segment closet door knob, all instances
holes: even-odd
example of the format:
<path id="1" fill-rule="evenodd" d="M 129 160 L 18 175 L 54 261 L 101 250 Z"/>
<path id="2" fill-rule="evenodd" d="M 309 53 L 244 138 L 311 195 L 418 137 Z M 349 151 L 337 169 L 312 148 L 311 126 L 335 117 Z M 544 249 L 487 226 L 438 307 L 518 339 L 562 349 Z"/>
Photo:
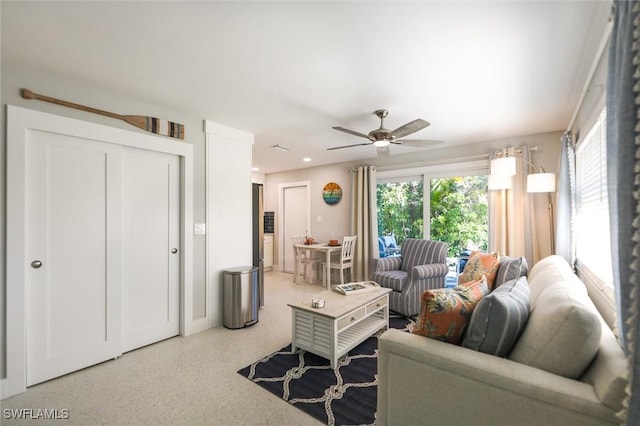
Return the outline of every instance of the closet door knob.
<path id="1" fill-rule="evenodd" d="M 179 251 L 178 250 L 177 248 L 173 248 L 172 250 L 171 248 L 171 253 L 174 254 L 175 254 Z"/>
<path id="2" fill-rule="evenodd" d="M 31 262 L 31 267 L 35 269 L 39 269 L 43 264 L 42 262 L 38 260 L 35 260 Z"/>

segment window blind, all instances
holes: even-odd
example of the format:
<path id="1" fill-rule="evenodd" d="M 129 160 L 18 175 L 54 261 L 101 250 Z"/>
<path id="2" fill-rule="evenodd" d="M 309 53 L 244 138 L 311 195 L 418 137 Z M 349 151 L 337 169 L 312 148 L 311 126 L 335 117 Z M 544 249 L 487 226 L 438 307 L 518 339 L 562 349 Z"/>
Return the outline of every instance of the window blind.
<path id="1" fill-rule="evenodd" d="M 603 111 L 594 126 L 583 140 L 578 143 L 576 150 L 576 255 L 580 263 L 585 266 L 608 286 L 612 286 L 612 274 L 610 248 L 610 233 L 606 171 L 606 111 Z"/>

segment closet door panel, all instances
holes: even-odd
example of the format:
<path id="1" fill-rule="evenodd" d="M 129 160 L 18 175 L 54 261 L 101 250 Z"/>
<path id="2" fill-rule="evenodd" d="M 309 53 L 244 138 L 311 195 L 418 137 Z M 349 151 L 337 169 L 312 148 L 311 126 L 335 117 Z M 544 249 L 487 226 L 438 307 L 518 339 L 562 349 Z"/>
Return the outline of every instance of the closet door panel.
<path id="1" fill-rule="evenodd" d="M 111 236 L 121 232 L 120 215 L 120 170 L 119 147 L 90 140 L 44 132 L 31 132 L 26 143 L 26 174 L 27 258 L 29 262 L 26 278 L 27 338 L 27 385 L 35 384 L 114 357 L 121 353 L 120 240 Z"/>
<path id="2" fill-rule="evenodd" d="M 124 339 L 124 352 L 179 334 L 179 294 L 180 250 L 179 216 L 180 162 L 176 155 L 126 148 L 124 155 L 123 175 L 124 231 L 123 245 Z"/>

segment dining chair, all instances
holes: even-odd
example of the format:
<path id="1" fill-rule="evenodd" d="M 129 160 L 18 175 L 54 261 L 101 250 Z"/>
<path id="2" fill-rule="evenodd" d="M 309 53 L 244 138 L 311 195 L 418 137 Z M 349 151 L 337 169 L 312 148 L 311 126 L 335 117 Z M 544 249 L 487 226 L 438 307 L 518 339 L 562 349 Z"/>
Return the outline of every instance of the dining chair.
<path id="1" fill-rule="evenodd" d="M 294 247 L 294 260 L 296 263 L 299 271 L 300 266 L 303 266 L 303 279 L 309 280 L 309 283 L 313 284 L 313 276 L 314 266 L 316 266 L 316 270 L 321 261 L 320 259 L 313 256 L 313 253 L 309 254 L 305 250 L 305 254 L 299 255 L 295 245 L 300 244 L 304 244 L 307 238 L 308 237 L 302 236 L 293 236 L 292 239 Z M 309 265 L 310 271 L 309 275 L 307 272 L 307 268 Z M 316 277 L 318 274 L 316 271 Z"/>
<path id="2" fill-rule="evenodd" d="M 344 284 L 345 280 L 344 278 L 345 270 L 349 269 L 350 278 L 352 279 L 352 261 L 356 243 L 357 235 L 352 236 L 344 236 L 342 243 L 342 248 L 340 257 L 330 261 L 329 266 L 331 270 L 335 269 L 340 271 L 340 283 Z M 323 262 L 322 272 L 325 273 L 326 267 L 326 262 Z M 330 286 L 331 277 L 329 275 L 328 280 Z"/>

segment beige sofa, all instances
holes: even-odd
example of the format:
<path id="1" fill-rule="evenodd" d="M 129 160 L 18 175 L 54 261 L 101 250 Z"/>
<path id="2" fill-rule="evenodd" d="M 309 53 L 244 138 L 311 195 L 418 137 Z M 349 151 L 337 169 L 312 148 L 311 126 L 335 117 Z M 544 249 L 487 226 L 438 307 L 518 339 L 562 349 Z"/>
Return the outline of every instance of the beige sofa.
<path id="1" fill-rule="evenodd" d="M 531 269 L 528 279 L 531 295 L 531 308 L 528 322 L 508 357 L 503 358 L 393 329 L 387 331 L 379 338 L 377 425 L 545 425 L 607 425 L 621 423 L 615 414 L 622 409 L 626 379 L 626 359 L 616 339 L 588 297 L 584 285 L 571 270 L 565 260 L 558 256 L 551 256 L 540 261 Z M 585 330 L 570 328 L 575 316 L 600 325 L 589 331 L 597 355 L 583 355 L 580 348 L 589 344 L 579 339 Z M 580 362 L 587 367 L 577 379 L 565 377 L 583 369 Z M 566 353 L 564 346 L 577 348 Z"/>

